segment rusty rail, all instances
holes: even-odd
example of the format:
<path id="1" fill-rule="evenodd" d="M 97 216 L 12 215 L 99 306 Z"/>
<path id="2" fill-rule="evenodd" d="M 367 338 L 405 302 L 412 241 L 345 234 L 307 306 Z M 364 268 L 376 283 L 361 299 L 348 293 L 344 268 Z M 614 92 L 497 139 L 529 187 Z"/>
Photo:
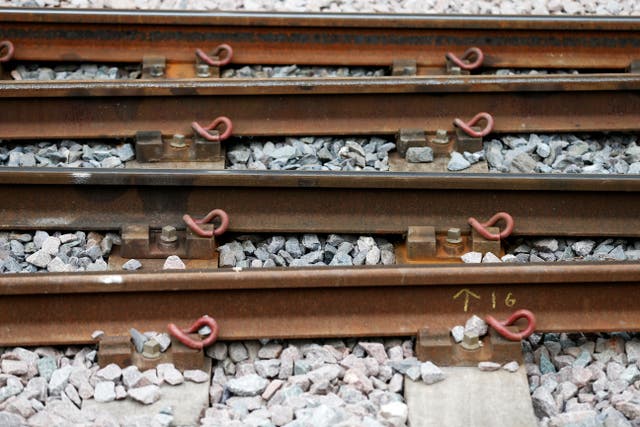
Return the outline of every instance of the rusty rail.
<path id="1" fill-rule="evenodd" d="M 463 323 L 472 313 L 506 318 L 518 308 L 527 308 L 536 314 L 538 331 L 595 331 L 640 330 L 640 315 L 637 300 L 640 295 L 640 264 L 621 263 L 616 264 L 548 265 L 512 265 L 339 268 L 320 268 L 243 271 L 99 274 L 95 273 L 37 275 L 0 275 L 0 345 L 27 345 L 80 343 L 91 342 L 91 332 L 99 328 L 110 335 L 126 335 L 132 326 L 142 330 L 164 330 L 167 323 L 188 324 L 206 312 L 216 317 L 220 327 L 220 339 L 403 335 L 413 335 L 426 325 L 433 332 L 446 332 L 454 325 Z"/>
<path id="2" fill-rule="evenodd" d="M 144 171 L 75 170 L 71 171 L 30 169 L 16 171 L 8 168 L 0 171 L 0 198 L 3 202 L 0 229 L 117 229 L 126 224 L 141 224 L 160 228 L 168 224 L 184 229 L 183 214 L 187 212 L 195 216 L 205 215 L 214 206 L 224 210 L 230 217 L 229 232 L 327 232 L 404 234 L 409 226 L 430 225 L 443 232 L 451 227 L 466 228 L 469 216 L 488 218 L 500 211 L 509 212 L 516 220 L 514 235 L 551 235 L 640 237 L 640 217 L 636 214 L 640 208 L 640 180 L 633 177 L 544 176 L 540 177 L 521 175 L 500 176 L 444 174 L 308 173 L 209 171 L 205 172 L 168 170 Z"/>
<path id="3" fill-rule="evenodd" d="M 237 136 L 273 135 L 394 134 L 400 129 L 452 130 L 455 117 L 472 117 L 480 111 L 489 111 L 495 120 L 493 132 L 626 131 L 635 131 L 640 120 L 640 79 L 631 75 L 604 75 L 598 76 L 518 77 L 513 79 L 491 76 L 443 77 L 421 77 L 410 80 L 391 78 L 381 80 L 351 79 L 309 79 L 303 83 L 294 81 L 224 81 L 58 83 L 0 82 L 0 112 L 0 139 L 42 138 L 133 137 L 137 131 L 154 130 L 168 135 L 192 133 L 191 123 L 195 121 L 205 123 L 218 116 L 226 116 L 233 120 L 233 133 Z"/>
<path id="4" fill-rule="evenodd" d="M 137 11 L 96 11 L 30 10 L 5 8 L 0 10 L 0 39 L 12 40 L 16 48 L 15 61 L 80 61 L 141 62 L 143 55 L 159 55 L 166 58 L 167 64 L 194 63 L 196 49 L 212 49 L 222 43 L 229 43 L 234 49 L 233 64 L 294 64 L 391 66 L 394 60 L 415 60 L 419 70 L 433 67 L 444 67 L 445 53 L 462 52 L 473 46 L 478 47 L 485 53 L 484 67 L 569 68 L 624 70 L 638 57 L 640 20 L 636 18 L 534 17 L 415 16 L 407 15 L 347 15 L 325 14 L 165 12 Z"/>

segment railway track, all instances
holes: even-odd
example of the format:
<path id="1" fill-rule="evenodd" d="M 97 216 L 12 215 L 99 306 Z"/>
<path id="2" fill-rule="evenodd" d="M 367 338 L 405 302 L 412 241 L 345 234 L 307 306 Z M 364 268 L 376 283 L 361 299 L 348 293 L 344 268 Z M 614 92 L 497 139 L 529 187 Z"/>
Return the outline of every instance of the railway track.
<path id="1" fill-rule="evenodd" d="M 0 346 L 97 345 L 98 370 L 93 349 L 65 350 L 71 364 L 96 371 L 88 391 L 73 380 L 62 396 L 78 407 L 129 396 L 146 404 L 138 389 L 109 371 L 116 364 L 152 368 L 150 376 L 184 378 L 160 362 L 171 362 L 192 379 L 200 375 L 211 403 L 251 398 L 256 410 L 233 417 L 281 417 L 258 407 L 284 400 L 291 389 L 355 400 L 349 386 L 366 395 L 363 410 L 398 426 L 407 420 L 400 392 L 415 386 L 403 378 L 438 376 L 425 361 L 470 365 L 489 359 L 529 379 L 536 415 L 558 425 L 574 416 L 556 410 L 603 409 L 603 401 L 634 419 L 636 404 L 625 396 L 638 376 L 634 364 L 636 339 L 616 331 L 639 331 L 640 232 L 639 201 L 640 149 L 637 144 L 640 20 L 633 18 L 562 18 L 378 16 L 80 11 L 0 9 L 0 166 L 0 263 Z M 28 380 L 46 357 L 63 360 L 56 350 L 38 348 L 34 354 L 19 348 L 2 353 L 0 402 L 12 393 L 11 374 Z M 486 336 L 465 326 L 461 345 L 452 336 L 475 314 L 491 324 Z M 230 421 L 220 404 L 204 413 L 204 425 Z M 265 387 L 247 391 L 231 383 L 252 375 Z M 44 413 L 33 402 L 19 414 L 32 421 Z M 235 341 L 229 348 L 221 341 L 206 351 L 217 365 L 214 373 L 202 349 L 217 339 Z M 584 333 L 612 331 L 590 347 Z M 308 338 L 327 338 L 325 346 L 291 340 Z M 358 344 L 330 339 L 343 336 L 363 337 Z M 13 362 L 27 360 L 26 374 Z M 603 387 L 602 377 L 620 376 Z M 550 377 L 564 384 L 550 387 Z M 7 399 L 2 408 L 18 406 Z"/>
<path id="2" fill-rule="evenodd" d="M 474 266 L 432 265 L 448 258 L 408 256 L 412 227 L 431 227 L 439 240 L 451 229 L 460 229 L 467 240 L 473 240 L 468 217 L 486 218 L 506 210 L 515 220 L 514 236 L 639 237 L 636 212 L 638 181 L 631 176 L 589 177 L 436 173 L 447 169 L 416 166 L 403 158 L 410 147 L 430 147 L 440 159 L 455 151 L 481 152 L 486 135 L 540 132 L 633 132 L 638 124 L 638 78 L 634 75 L 639 25 L 636 19 L 536 19 L 330 16 L 293 18 L 283 14 L 183 14 L 145 13 L 143 19 L 126 12 L 71 13 L 52 10 L 30 12 L 2 9 L 0 39 L 7 40 L 0 103 L 0 138 L 18 146 L 29 140 L 57 139 L 127 141 L 134 147 L 137 161 L 124 170 L 87 170 L 0 169 L 4 199 L 2 230 L 107 231 L 122 234 L 122 258 L 158 259 L 169 254 L 157 246 L 163 226 L 177 228 L 184 258 L 189 244 L 200 244 L 209 251 L 197 272 L 158 273 L 156 262 L 150 271 L 1 276 L 7 306 L 25 304 L 25 310 L 3 310 L 0 345 L 55 343 L 89 341 L 90 330 L 109 319 L 113 334 L 125 334 L 130 317 L 114 323 L 114 310 L 141 296 L 156 300 L 163 309 L 134 314 L 149 330 L 169 321 L 184 323 L 204 310 L 222 313 L 222 338 L 329 336 L 337 333 L 407 335 L 426 323 L 441 331 L 467 314 L 455 296 L 461 289 L 478 295 L 519 289 L 518 307 L 536 307 L 543 331 L 638 329 L 631 298 L 598 299 L 598 293 L 632 294 L 639 270 L 636 263 Z M 230 215 L 229 234 L 336 233 L 390 237 L 399 266 L 228 271 L 218 271 L 216 248 L 226 238 L 189 240 L 184 215 L 202 216 L 215 207 Z M 231 135 L 235 138 L 376 135 L 395 143 L 388 161 L 390 172 L 223 171 L 231 149 L 223 139 Z M 106 63 L 140 67 L 141 79 L 84 81 L 11 81 L 16 66 L 40 62 L 54 66 L 64 63 Z M 289 63 L 300 66 L 383 67 L 388 77 L 223 79 L 226 66 L 275 66 Z M 278 300 L 342 301 L 343 313 L 327 301 L 312 308 L 323 326 L 316 331 L 306 321 L 282 330 L 309 309 L 300 307 L 288 319 L 270 308 L 253 323 L 266 290 Z M 478 74 L 503 69 L 578 70 L 578 74 L 508 75 Z M 51 321 L 49 333 L 12 333 L 18 323 L 39 325 L 44 317 Z M 394 307 L 412 314 L 403 315 L 393 309 L 373 323 L 381 310 L 375 293 L 398 299 Z M 464 135 L 468 120 L 484 110 L 482 136 Z M 224 64 L 212 65 L 198 49 L 213 49 L 222 42 L 233 47 L 217 51 Z M 79 309 L 97 298 L 115 305 L 98 313 Z M 602 306 L 593 316 L 576 323 L 578 308 Z M 490 310 L 505 318 L 514 307 L 493 303 Z M 456 60 L 450 53 L 478 47 L 466 59 Z M 554 304 L 536 296 L 555 287 Z M 180 304 L 161 302 L 168 290 Z M 587 290 L 566 283 L 589 283 Z M 477 309 L 484 312 L 488 300 L 481 300 Z M 464 68 L 482 58 L 479 67 Z"/>

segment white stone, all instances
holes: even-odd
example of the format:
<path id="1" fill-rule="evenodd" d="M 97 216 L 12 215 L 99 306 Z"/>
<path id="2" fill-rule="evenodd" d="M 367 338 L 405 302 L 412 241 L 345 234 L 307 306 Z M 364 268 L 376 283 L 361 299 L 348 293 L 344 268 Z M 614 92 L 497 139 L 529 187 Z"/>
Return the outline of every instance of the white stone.
<path id="1" fill-rule="evenodd" d="M 500 263 L 503 261 L 499 258 L 494 254 L 490 252 L 487 252 L 482 259 L 482 263 Z"/>
<path id="2" fill-rule="evenodd" d="M 69 380 L 73 367 L 71 366 L 66 366 L 61 368 L 54 371 L 52 375 L 48 385 L 49 393 L 52 395 L 59 395 L 66 386 Z"/>
<path id="3" fill-rule="evenodd" d="M 383 344 L 382 343 L 368 342 L 359 342 L 358 345 L 365 349 L 366 353 L 376 359 L 379 364 L 384 364 L 388 359 L 388 357 Z"/>
<path id="4" fill-rule="evenodd" d="M 488 326 L 485 321 L 476 315 L 474 315 L 468 319 L 465 325 L 465 333 L 469 333 L 480 337 L 484 336 L 488 330 Z"/>
<path id="5" fill-rule="evenodd" d="M 239 396 L 255 396 L 261 394 L 266 388 L 269 383 L 269 381 L 256 374 L 252 374 L 241 377 L 230 379 L 227 383 L 227 387 L 232 394 Z"/>
<path id="6" fill-rule="evenodd" d="M 184 378 L 182 374 L 178 371 L 172 363 L 166 363 L 162 364 L 158 364 L 156 368 L 159 379 L 171 385 L 176 385 L 180 384 L 184 382 Z"/>
<path id="7" fill-rule="evenodd" d="M 113 401 L 116 398 L 115 385 L 113 381 L 101 381 L 96 384 L 94 391 L 94 398 L 97 402 L 101 402 L 101 403 Z"/>
<path id="8" fill-rule="evenodd" d="M 430 385 L 444 380 L 445 376 L 444 372 L 438 367 L 430 361 L 420 364 L 420 374 L 423 382 Z"/>
<path id="9" fill-rule="evenodd" d="M 167 257 L 163 266 L 163 270 L 172 269 L 186 269 L 186 267 L 184 263 L 179 257 L 175 255 L 170 255 L 172 256 Z"/>
<path id="10" fill-rule="evenodd" d="M 482 371 L 488 372 L 500 370 L 501 366 L 499 363 L 488 361 L 482 361 L 484 362 L 479 362 L 477 366 Z"/>
<path id="11" fill-rule="evenodd" d="M 28 371 L 28 366 L 26 361 L 5 359 L 1 363 L 1 368 L 3 373 L 13 375 L 18 375 L 18 376 L 26 374 Z"/>
<path id="12" fill-rule="evenodd" d="M 121 368 L 117 364 L 112 363 L 97 371 L 96 374 L 97 377 L 106 381 L 112 381 L 114 382 L 120 379 L 122 372 Z"/>
<path id="13" fill-rule="evenodd" d="M 209 375 L 205 372 L 201 370 L 185 370 L 183 373 L 185 379 L 196 383 L 203 383 L 209 380 Z"/>
<path id="14" fill-rule="evenodd" d="M 150 404 L 155 402 L 159 400 L 161 396 L 160 389 L 158 386 L 154 385 L 144 386 L 145 387 L 136 388 L 128 390 L 128 395 L 133 399 L 141 403 L 146 404 Z"/>
<path id="15" fill-rule="evenodd" d="M 388 423 L 393 426 L 400 426 L 405 425 L 408 417 L 408 407 L 405 403 L 401 402 L 391 402 L 381 406 L 378 414 L 380 418 L 384 420 Z"/>
<path id="16" fill-rule="evenodd" d="M 455 342 L 458 343 L 462 342 L 464 335 L 464 327 L 460 325 L 457 325 L 452 328 L 450 332 Z"/>
<path id="17" fill-rule="evenodd" d="M 511 361 L 502 366 L 502 370 L 503 369 L 509 372 L 514 373 L 518 371 L 519 367 L 519 365 L 517 361 Z"/>
<path id="18" fill-rule="evenodd" d="M 461 260 L 465 263 L 481 263 L 483 258 L 482 253 L 478 252 L 469 252 L 467 253 L 466 253 L 461 256 Z"/>

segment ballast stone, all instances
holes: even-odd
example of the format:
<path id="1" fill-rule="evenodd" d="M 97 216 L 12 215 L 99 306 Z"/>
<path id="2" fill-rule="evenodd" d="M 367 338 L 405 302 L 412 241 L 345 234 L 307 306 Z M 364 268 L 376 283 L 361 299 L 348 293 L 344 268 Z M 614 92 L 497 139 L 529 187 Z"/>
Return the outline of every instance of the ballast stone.
<path id="1" fill-rule="evenodd" d="M 460 171 L 469 168 L 471 164 L 463 155 L 455 151 L 451 153 L 451 158 L 448 164 L 447 169 L 450 171 Z"/>
<path id="2" fill-rule="evenodd" d="M 406 161 L 412 163 L 424 163 L 433 162 L 434 158 L 433 151 L 431 147 L 409 147 L 406 152 Z"/>

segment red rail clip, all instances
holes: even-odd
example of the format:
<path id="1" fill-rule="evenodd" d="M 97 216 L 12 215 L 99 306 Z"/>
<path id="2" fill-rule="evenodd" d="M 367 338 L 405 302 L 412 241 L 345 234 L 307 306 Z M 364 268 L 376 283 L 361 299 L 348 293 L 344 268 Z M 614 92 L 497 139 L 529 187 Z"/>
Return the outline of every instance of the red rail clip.
<path id="1" fill-rule="evenodd" d="M 0 57 L 0 62 L 7 62 L 12 59 L 14 52 L 14 47 L 13 43 L 7 40 L 5 40 L 0 42 L 0 52 L 5 51 L 5 53 L 1 56 Z"/>
<path id="2" fill-rule="evenodd" d="M 445 57 L 456 65 L 462 69 L 467 70 L 473 70 L 481 66 L 484 59 L 484 55 L 481 49 L 477 47 L 471 47 L 464 52 L 461 59 L 452 52 L 446 53 Z M 476 58 L 473 62 L 469 62 L 470 58 L 474 56 Z"/>
<path id="3" fill-rule="evenodd" d="M 227 44 L 219 44 L 209 57 L 202 49 L 196 49 L 196 54 L 197 58 L 208 65 L 216 67 L 220 67 L 226 65 L 231 61 L 233 54 L 233 50 L 231 46 Z M 210 56 L 220 56 L 221 52 L 227 52 L 222 59 L 215 60 Z"/>
<path id="4" fill-rule="evenodd" d="M 207 140 L 212 141 L 222 141 L 226 139 L 231 135 L 233 127 L 232 123 L 230 119 L 224 116 L 220 116 L 215 119 L 208 125 L 204 127 L 196 122 L 192 122 L 192 128 L 198 135 Z M 218 135 L 212 135 L 208 132 L 216 128 L 222 124 L 225 126 L 224 132 Z"/>
<path id="5" fill-rule="evenodd" d="M 493 130 L 494 124 L 494 120 L 492 116 L 488 113 L 484 112 L 480 112 L 475 116 L 467 123 L 458 118 L 454 119 L 454 125 L 458 127 L 464 131 L 468 135 L 472 137 L 479 138 L 483 137 L 487 135 Z M 480 131 L 475 131 L 472 127 L 483 118 L 486 122 L 485 128 Z"/>
<path id="6" fill-rule="evenodd" d="M 490 315 L 487 315 L 485 319 L 488 325 L 492 327 L 503 337 L 511 341 L 519 341 L 526 338 L 534 332 L 536 325 L 536 320 L 535 315 L 530 311 L 525 309 L 521 309 L 514 312 L 505 322 L 500 322 Z M 528 325 L 526 329 L 520 332 L 516 333 L 509 331 L 505 326 L 511 326 L 514 322 L 521 318 L 526 318 L 528 321 Z"/>
<path id="7" fill-rule="evenodd" d="M 204 315 L 193 323 L 188 329 L 184 331 L 180 329 L 173 323 L 168 324 L 169 333 L 175 337 L 186 346 L 190 348 L 199 350 L 212 344 L 216 341 L 219 333 L 219 327 L 216 321 L 208 315 Z M 201 341 L 197 341 L 188 336 L 187 334 L 194 333 L 204 326 L 207 326 L 212 330 L 209 336 Z"/>
<path id="8" fill-rule="evenodd" d="M 483 223 L 481 223 L 473 217 L 468 218 L 468 222 L 483 238 L 490 240 L 500 240 L 509 236 L 512 232 L 514 228 L 514 221 L 512 216 L 505 212 L 498 212 L 487 221 Z M 506 224 L 504 229 L 498 234 L 490 233 L 486 228 L 494 225 L 500 219 L 504 220 Z"/>
<path id="9" fill-rule="evenodd" d="M 199 220 L 194 220 L 190 215 L 186 214 L 182 217 L 186 224 L 193 232 L 202 237 L 207 237 L 218 236 L 222 234 L 227 230 L 229 223 L 229 218 L 227 213 L 221 209 L 214 209 L 203 218 Z M 220 218 L 221 223 L 219 227 L 211 231 L 203 230 L 198 224 L 205 224 L 211 222 L 216 217 Z"/>

